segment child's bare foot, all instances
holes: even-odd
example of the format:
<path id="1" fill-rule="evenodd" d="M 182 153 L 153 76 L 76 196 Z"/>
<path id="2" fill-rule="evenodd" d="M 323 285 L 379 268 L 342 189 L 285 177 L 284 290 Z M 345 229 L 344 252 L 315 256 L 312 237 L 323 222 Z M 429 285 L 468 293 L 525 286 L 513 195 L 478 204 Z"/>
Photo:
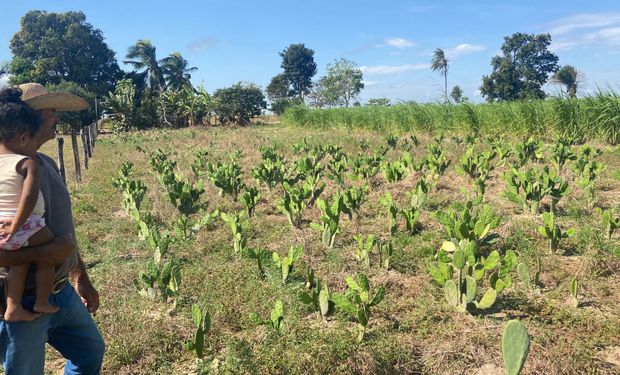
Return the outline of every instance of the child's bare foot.
<path id="1" fill-rule="evenodd" d="M 59 311 L 59 307 L 51 304 L 49 302 L 45 301 L 42 303 L 35 302 L 34 307 L 33 305 L 33 310 L 38 313 L 52 314 L 57 312 Z"/>
<path id="2" fill-rule="evenodd" d="M 17 308 L 11 309 L 7 309 L 4 315 L 4 320 L 8 322 L 27 321 L 32 321 L 38 318 L 41 314 L 37 313 L 33 313 L 27 310 L 20 306 L 15 307 Z"/>

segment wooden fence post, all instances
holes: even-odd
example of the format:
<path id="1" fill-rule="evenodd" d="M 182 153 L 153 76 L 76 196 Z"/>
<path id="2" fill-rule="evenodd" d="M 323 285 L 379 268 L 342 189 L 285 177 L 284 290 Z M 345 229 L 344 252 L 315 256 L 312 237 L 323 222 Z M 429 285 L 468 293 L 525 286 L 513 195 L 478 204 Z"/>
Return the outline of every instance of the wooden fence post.
<path id="1" fill-rule="evenodd" d="M 96 121 L 90 128 L 91 134 L 91 147 L 94 151 L 97 136 L 98 130 L 98 125 Z"/>
<path id="2" fill-rule="evenodd" d="M 88 154 L 88 158 L 92 160 L 92 154 L 91 137 L 90 126 L 88 126 L 81 129 L 84 134 L 85 138 L 85 148 Z"/>
<path id="3" fill-rule="evenodd" d="M 64 160 L 63 148 L 64 144 L 64 138 L 59 137 L 61 138 L 57 138 L 57 150 L 59 167 L 59 171 L 65 185 L 66 185 L 66 178 Z"/>
<path id="4" fill-rule="evenodd" d="M 75 166 L 75 175 L 76 181 L 81 182 L 82 180 L 81 176 L 81 172 L 78 143 L 77 138 L 77 132 L 74 128 L 71 131 L 71 137 Z"/>
<path id="5" fill-rule="evenodd" d="M 80 135 L 84 157 L 84 166 L 87 171 L 88 168 L 88 159 L 89 159 L 87 142 L 86 137 L 86 133 L 83 128 L 80 132 Z"/>

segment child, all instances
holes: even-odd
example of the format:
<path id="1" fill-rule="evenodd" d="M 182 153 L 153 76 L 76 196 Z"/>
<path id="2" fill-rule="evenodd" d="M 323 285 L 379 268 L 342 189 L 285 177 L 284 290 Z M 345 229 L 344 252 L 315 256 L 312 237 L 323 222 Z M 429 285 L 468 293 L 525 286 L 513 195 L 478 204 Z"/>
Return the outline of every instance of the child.
<path id="1" fill-rule="evenodd" d="M 53 234 L 46 226 L 44 218 L 44 202 L 39 189 L 39 167 L 36 156 L 38 144 L 37 135 L 40 125 L 36 112 L 20 99 L 21 90 L 14 88 L 8 88 L 0 91 L 0 217 L 4 222 L 0 227 L 0 249 L 17 250 L 22 247 L 40 245 L 52 240 Z M 29 265 L 13 266 L 9 269 L 7 280 L 7 307 L 3 317 L 6 322 L 35 320 L 41 313 L 55 313 L 59 308 L 49 303 L 48 299 L 53 289 L 54 265 L 39 261 L 36 265 L 36 298 L 32 313 L 21 306 Z"/>

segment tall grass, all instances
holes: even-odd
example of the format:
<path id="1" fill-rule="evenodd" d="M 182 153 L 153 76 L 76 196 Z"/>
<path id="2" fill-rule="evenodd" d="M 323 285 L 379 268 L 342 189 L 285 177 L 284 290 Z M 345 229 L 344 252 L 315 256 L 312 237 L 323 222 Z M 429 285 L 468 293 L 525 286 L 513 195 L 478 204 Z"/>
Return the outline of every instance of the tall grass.
<path id="1" fill-rule="evenodd" d="M 569 136 L 583 140 L 595 138 L 614 144 L 620 143 L 620 96 L 612 91 L 600 91 L 582 99 L 552 98 L 545 100 L 477 104 L 465 103 L 456 105 L 434 104 L 401 104 L 388 107 L 375 107 L 369 106 L 353 108 L 313 109 L 305 107 L 291 107 L 280 117 L 284 123 L 295 126 L 318 128 L 359 128 L 394 133 L 398 132 L 419 131 L 433 133 L 448 131 L 467 133 L 477 129 L 487 135 L 508 135 L 521 136 L 532 135 L 542 138 L 550 138 L 560 136 Z"/>

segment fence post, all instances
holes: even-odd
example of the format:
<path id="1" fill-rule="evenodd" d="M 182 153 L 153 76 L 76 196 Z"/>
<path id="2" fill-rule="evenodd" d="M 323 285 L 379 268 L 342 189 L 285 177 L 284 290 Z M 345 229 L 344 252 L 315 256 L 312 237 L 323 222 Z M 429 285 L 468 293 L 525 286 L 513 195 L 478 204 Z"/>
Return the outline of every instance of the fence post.
<path id="1" fill-rule="evenodd" d="M 63 148 L 64 146 L 64 138 L 60 137 L 58 138 L 57 139 L 57 149 L 59 168 L 59 172 L 66 186 L 66 178 L 64 160 Z"/>
<path id="2" fill-rule="evenodd" d="M 97 123 L 97 122 L 94 123 L 89 126 L 90 142 L 91 150 L 91 154 L 95 147 Z"/>
<path id="3" fill-rule="evenodd" d="M 92 144 L 91 137 L 90 126 L 87 127 L 83 129 L 83 131 L 85 134 L 86 145 L 86 149 L 88 152 L 88 158 L 91 159 L 92 159 Z"/>
<path id="4" fill-rule="evenodd" d="M 73 128 L 72 127 L 71 133 L 71 137 L 73 152 L 75 168 L 75 175 L 76 181 L 80 182 L 82 181 L 81 174 L 79 151 L 77 137 L 77 131 Z"/>
<path id="5" fill-rule="evenodd" d="M 84 157 L 84 166 L 87 171 L 88 168 L 88 161 L 89 157 L 88 154 L 88 150 L 86 137 L 86 133 L 83 128 L 80 132 L 80 135 Z"/>

